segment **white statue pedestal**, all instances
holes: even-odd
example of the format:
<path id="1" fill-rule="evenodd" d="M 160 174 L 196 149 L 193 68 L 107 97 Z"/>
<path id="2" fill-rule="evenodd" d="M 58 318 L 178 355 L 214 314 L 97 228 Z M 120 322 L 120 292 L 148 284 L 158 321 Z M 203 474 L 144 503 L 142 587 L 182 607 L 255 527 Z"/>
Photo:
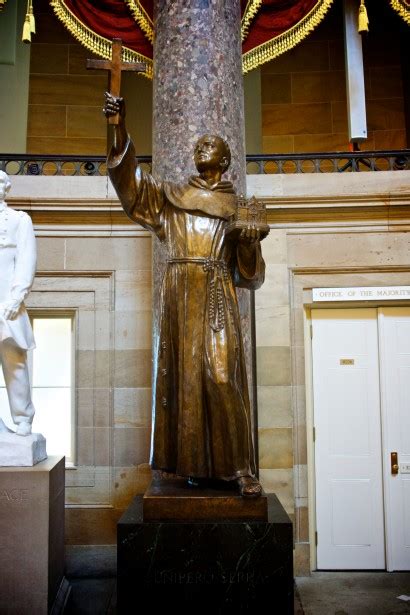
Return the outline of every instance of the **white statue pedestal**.
<path id="1" fill-rule="evenodd" d="M 14 433 L 5 432 L 0 434 L 0 467 L 22 467 L 33 466 L 41 461 L 47 459 L 46 444 L 46 440 L 42 434 L 34 433 L 27 436 L 21 436 Z"/>
<path id="2" fill-rule="evenodd" d="M 64 577 L 64 510 L 65 488 L 65 457 L 52 456 L 32 467 L 0 467 L 0 613 L 17 613 L 21 615 L 43 615 L 61 612 L 68 596 L 69 586 Z"/>

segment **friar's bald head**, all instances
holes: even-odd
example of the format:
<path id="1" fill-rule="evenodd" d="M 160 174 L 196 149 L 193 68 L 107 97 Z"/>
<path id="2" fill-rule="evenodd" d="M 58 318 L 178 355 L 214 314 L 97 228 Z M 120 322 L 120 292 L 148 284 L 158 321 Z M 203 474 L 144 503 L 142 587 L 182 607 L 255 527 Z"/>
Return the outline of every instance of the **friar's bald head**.
<path id="1" fill-rule="evenodd" d="M 205 134 L 196 143 L 194 151 L 194 158 L 195 164 L 199 172 L 201 173 L 207 170 L 217 168 L 223 173 L 228 169 L 231 161 L 231 152 L 228 144 L 224 139 L 217 135 Z"/>

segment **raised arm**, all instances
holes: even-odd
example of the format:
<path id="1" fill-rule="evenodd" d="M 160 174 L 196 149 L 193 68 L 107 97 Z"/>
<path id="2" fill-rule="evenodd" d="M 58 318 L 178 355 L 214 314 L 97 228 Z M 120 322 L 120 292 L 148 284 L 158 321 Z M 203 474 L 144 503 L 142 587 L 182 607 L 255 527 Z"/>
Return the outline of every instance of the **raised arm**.
<path id="1" fill-rule="evenodd" d="M 112 96 L 109 92 L 105 92 L 105 103 L 103 111 L 107 119 L 112 116 L 119 114 L 119 123 L 114 126 L 114 138 L 112 148 L 110 154 L 115 162 L 115 158 L 120 158 L 126 147 L 128 139 L 128 134 L 126 128 L 125 120 L 126 112 L 124 99 Z"/>
<path id="2" fill-rule="evenodd" d="M 105 100 L 104 113 L 107 118 L 118 113 L 119 117 L 119 124 L 114 126 L 114 139 L 112 147 L 107 159 L 107 166 L 109 175 L 126 214 L 134 221 L 153 231 L 163 241 L 163 222 L 162 218 L 165 202 L 164 192 L 161 183 L 156 182 L 152 176 L 142 171 L 136 160 L 134 146 L 127 132 L 125 122 L 125 104 L 123 99 L 114 97 L 110 93 L 105 93 Z"/>

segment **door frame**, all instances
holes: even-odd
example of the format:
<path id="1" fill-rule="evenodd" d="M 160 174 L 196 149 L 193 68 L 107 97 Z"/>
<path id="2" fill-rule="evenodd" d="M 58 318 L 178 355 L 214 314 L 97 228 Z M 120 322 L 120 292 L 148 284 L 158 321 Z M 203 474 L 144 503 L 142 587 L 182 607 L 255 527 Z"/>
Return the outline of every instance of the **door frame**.
<path id="1" fill-rule="evenodd" d="M 303 315 L 305 356 L 306 419 L 307 449 L 307 469 L 309 524 L 310 562 L 311 571 L 317 570 L 317 556 L 316 533 L 317 529 L 316 518 L 316 475 L 314 429 L 314 402 L 313 379 L 312 326 L 311 309 L 356 309 L 373 307 L 377 309 L 385 307 L 400 307 L 410 308 L 410 300 L 396 301 L 379 302 L 371 301 L 344 301 L 328 303 L 323 302 L 312 302 L 304 305 Z M 380 381 L 380 401 L 382 437 L 382 460 L 383 480 L 384 482 L 384 452 L 383 429 L 385 417 L 385 409 L 383 405 L 382 385 Z M 388 539 L 385 526 L 386 571 L 388 571 L 389 563 Z M 386 498 L 385 489 L 383 484 L 383 505 L 386 509 Z"/>
<path id="2" fill-rule="evenodd" d="M 309 542 L 311 546 L 310 553 L 310 567 L 311 571 L 316 570 L 317 566 L 316 523 L 316 476 L 314 430 L 314 413 L 313 390 L 313 366 L 312 343 L 312 327 L 311 306 L 305 306 L 303 318 L 304 322 L 305 367 L 306 407 L 306 424 L 307 446 L 307 473 L 308 489 L 309 531 Z"/>

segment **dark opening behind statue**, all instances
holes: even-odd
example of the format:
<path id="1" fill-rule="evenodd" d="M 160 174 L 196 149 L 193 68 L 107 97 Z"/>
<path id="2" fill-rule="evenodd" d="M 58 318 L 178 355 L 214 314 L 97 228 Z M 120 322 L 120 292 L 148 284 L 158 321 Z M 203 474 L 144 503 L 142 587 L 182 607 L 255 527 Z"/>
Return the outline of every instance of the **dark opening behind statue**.
<path id="1" fill-rule="evenodd" d="M 228 144 L 219 136 L 207 135 L 199 138 L 193 156 L 200 176 L 193 176 L 185 183 L 158 182 L 137 165 L 133 144 L 126 132 L 124 100 L 107 94 L 104 112 L 109 117 L 119 112 L 119 124 L 115 126 L 114 144 L 108 157 L 108 172 L 125 212 L 133 221 L 152 231 L 166 246 L 168 258 L 161 290 L 159 345 L 154 349 L 153 425 L 151 467 L 182 476 L 196 478 L 213 478 L 237 482 L 243 496 L 260 496 L 261 488 L 255 477 L 255 463 L 251 427 L 249 395 L 235 286 L 256 290 L 263 283 L 265 267 L 262 257 L 258 230 L 250 227 L 244 229 L 239 236 L 226 235 L 228 220 L 235 213 L 236 197 L 232 183 L 220 179 L 231 163 Z"/>

